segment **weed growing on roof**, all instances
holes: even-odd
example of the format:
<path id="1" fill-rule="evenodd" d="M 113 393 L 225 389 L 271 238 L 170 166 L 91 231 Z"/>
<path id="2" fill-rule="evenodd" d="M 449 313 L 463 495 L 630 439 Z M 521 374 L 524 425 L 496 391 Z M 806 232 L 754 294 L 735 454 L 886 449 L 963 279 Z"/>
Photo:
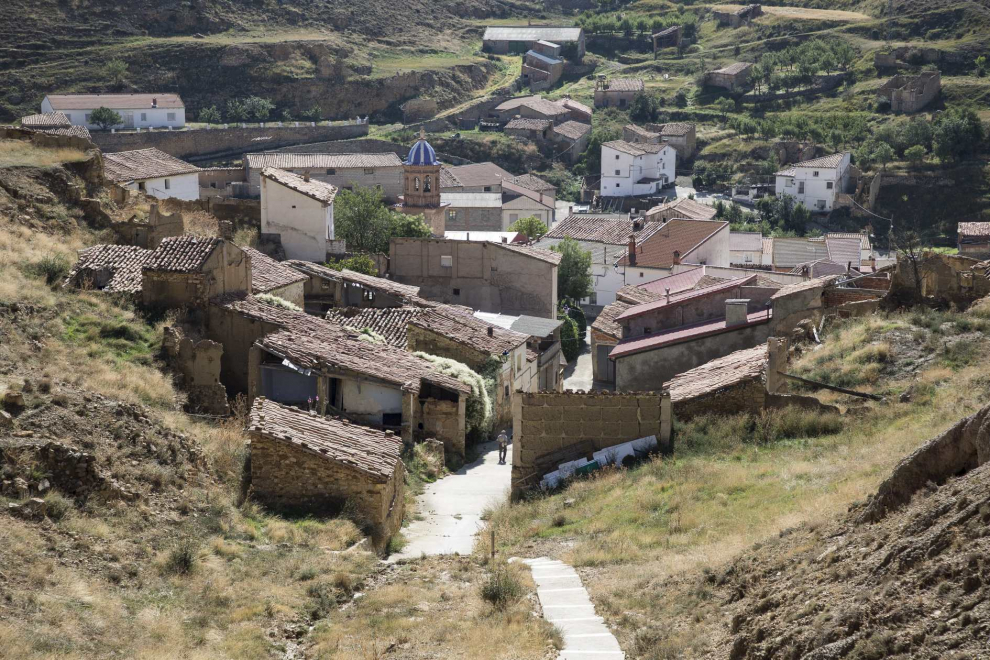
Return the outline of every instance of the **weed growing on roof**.
<path id="1" fill-rule="evenodd" d="M 269 305 L 293 311 L 301 312 L 302 310 L 299 306 L 275 295 L 267 293 L 262 293 L 254 296 L 256 299 Z"/>
<path id="2" fill-rule="evenodd" d="M 470 431 L 487 429 L 493 423 L 493 407 L 486 379 L 463 363 L 447 358 L 436 356 L 423 352 L 415 352 L 414 355 L 426 360 L 435 366 L 438 372 L 455 378 L 471 387 L 471 392 L 466 405 L 466 425 Z"/>

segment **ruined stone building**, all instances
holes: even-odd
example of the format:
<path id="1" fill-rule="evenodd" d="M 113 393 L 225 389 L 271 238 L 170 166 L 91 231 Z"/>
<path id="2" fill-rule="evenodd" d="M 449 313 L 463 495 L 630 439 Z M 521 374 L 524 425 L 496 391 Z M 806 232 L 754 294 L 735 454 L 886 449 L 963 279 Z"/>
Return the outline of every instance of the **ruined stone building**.
<path id="1" fill-rule="evenodd" d="M 142 271 L 154 252 L 137 246 L 127 245 L 112 245 L 100 244 L 79 251 L 78 260 L 72 267 L 64 281 L 62 286 L 104 291 L 108 293 L 122 293 L 141 299 Z"/>
<path id="2" fill-rule="evenodd" d="M 87 140 L 91 140 L 91 134 L 85 126 L 73 126 L 66 114 L 60 111 L 55 111 L 46 113 L 35 114 L 22 117 L 20 121 L 21 127 L 39 131 L 51 135 L 69 136 L 82 138 Z"/>
<path id="3" fill-rule="evenodd" d="M 137 150 L 103 154 L 104 162 L 104 173 L 107 180 L 130 190 L 137 190 L 151 197 L 162 199 L 174 198 L 182 200 L 199 200 L 199 176 L 200 168 L 178 159 L 156 148 Z"/>
<path id="4" fill-rule="evenodd" d="M 561 56 L 561 46 L 551 42 L 542 40 L 535 43 L 533 48 L 524 54 L 521 72 L 521 79 L 524 83 L 528 83 L 529 88 L 535 92 L 552 88 L 562 76 L 564 69 L 564 62 Z"/>
<path id="5" fill-rule="evenodd" d="M 679 48 L 682 35 L 682 26 L 678 26 L 669 27 L 651 35 L 654 55 L 655 58 L 659 51 L 668 48 Z"/>
<path id="6" fill-rule="evenodd" d="M 713 18 L 717 21 L 720 26 L 727 26 L 733 28 L 737 28 L 750 22 L 764 13 L 760 4 L 752 4 L 730 11 L 712 10 Z"/>
<path id="7" fill-rule="evenodd" d="M 401 526 L 404 513 L 404 468 L 401 458 L 401 441 L 391 432 L 362 427 L 342 419 L 320 416 L 259 397 L 252 407 L 246 431 L 249 439 L 252 494 L 262 502 L 279 509 L 301 512 L 338 513 L 346 502 L 354 506 L 358 515 L 366 520 L 373 545 L 381 552 Z"/>
<path id="8" fill-rule="evenodd" d="M 917 304 L 921 298 L 928 298 L 940 303 L 952 303 L 965 306 L 990 294 L 990 281 L 985 263 L 973 257 L 926 252 L 914 258 L 908 255 L 900 255 L 891 277 L 890 294 L 895 300 L 903 304 Z"/>
<path id="9" fill-rule="evenodd" d="M 611 107 L 623 109 L 629 107 L 636 97 L 644 92 L 645 88 L 644 80 L 637 78 L 613 78 L 609 79 L 604 76 L 599 76 L 597 80 L 594 95 L 594 108 L 607 108 Z"/>
<path id="10" fill-rule="evenodd" d="M 588 147 L 592 130 L 590 124 L 570 120 L 562 124 L 553 126 L 551 130 L 550 140 L 555 143 L 557 151 L 556 157 L 574 163 L 580 158 Z"/>
<path id="11" fill-rule="evenodd" d="M 305 283 L 309 281 L 309 277 L 302 272 L 275 260 L 254 248 L 245 247 L 241 248 L 251 259 L 251 294 L 268 294 L 276 296 L 301 308 L 304 306 Z"/>
<path id="12" fill-rule="evenodd" d="M 302 176 L 308 175 L 311 181 L 319 181 L 330 184 L 337 189 L 371 188 L 380 187 L 386 202 L 396 203 L 403 190 L 403 161 L 394 153 L 362 154 L 297 153 L 291 152 L 266 152 L 244 154 L 245 178 L 253 195 L 260 194 L 261 174 L 265 168 L 276 168 Z"/>
<path id="13" fill-rule="evenodd" d="M 404 350 L 408 349 L 407 330 L 409 322 L 430 308 L 406 306 L 387 308 L 359 308 L 353 307 L 332 309 L 326 313 L 326 319 L 334 324 L 354 330 L 361 331 L 366 329 L 372 331 L 390 345 Z"/>
<path id="14" fill-rule="evenodd" d="M 229 293 L 250 291 L 251 285 L 251 259 L 242 249 L 231 243 L 219 238 L 200 238 L 191 236 L 167 237 L 154 251 L 142 270 L 142 298 L 145 305 L 170 308 L 187 307 L 205 308 L 212 298 Z"/>
<path id="15" fill-rule="evenodd" d="M 876 92 L 890 101 L 891 112 L 902 114 L 912 113 L 920 111 L 937 98 L 941 89 L 941 79 L 939 71 L 925 71 L 916 76 L 904 75 L 896 75 L 889 80 Z"/>
<path id="16" fill-rule="evenodd" d="M 959 222 L 957 230 L 958 241 L 957 239 L 958 250 L 960 255 L 984 259 L 990 256 L 990 222 Z"/>
<path id="17" fill-rule="evenodd" d="M 732 92 L 744 90 L 749 86 L 749 78 L 753 64 L 748 62 L 737 62 L 715 70 L 705 73 L 705 85 L 713 87 L 723 88 Z"/>
<path id="18" fill-rule="evenodd" d="M 547 318 L 556 318 L 557 296 L 557 268 L 562 255 L 550 251 L 511 244 L 499 244 L 482 241 L 465 241 L 437 239 L 393 238 L 390 245 L 390 271 L 398 283 L 419 287 L 419 296 L 433 301 L 467 306 L 482 311 L 532 315 Z"/>
<path id="19" fill-rule="evenodd" d="M 120 244 L 137 246 L 151 250 L 155 250 L 164 238 L 184 235 L 184 219 L 180 212 L 169 214 L 160 211 L 158 203 L 151 203 L 147 221 L 140 221 L 135 216 L 126 221 L 112 223 L 111 228 L 116 236 L 116 241 Z"/>
<path id="20" fill-rule="evenodd" d="M 289 260 L 282 264 L 306 275 L 308 279 L 304 283 L 304 299 L 305 309 L 311 313 L 322 317 L 329 309 L 355 307 L 363 308 L 368 307 L 378 308 L 397 307 L 408 305 L 420 305 L 422 301 L 419 287 L 401 283 L 397 281 L 344 269 L 338 271 L 326 266 L 303 261 Z"/>
<path id="21" fill-rule="evenodd" d="M 324 263 L 331 252 L 337 252 L 332 247 L 334 239 L 334 200 L 338 192 L 337 188 L 326 182 L 310 179 L 308 174 L 299 175 L 280 169 L 268 167 L 263 169 L 259 179 L 261 200 L 260 208 L 261 218 L 260 230 L 263 238 L 280 244 L 287 258 Z"/>
<path id="22" fill-rule="evenodd" d="M 696 124 L 684 122 L 671 122 L 664 124 L 646 124 L 646 131 L 659 133 L 660 141 L 665 142 L 674 148 L 677 153 L 678 158 L 687 159 L 693 157 L 697 149 L 696 142 Z"/>
<path id="23" fill-rule="evenodd" d="M 552 121 L 543 119 L 514 118 L 508 122 L 504 128 L 505 134 L 514 137 L 535 142 L 544 142 L 548 139 L 553 123 Z"/>

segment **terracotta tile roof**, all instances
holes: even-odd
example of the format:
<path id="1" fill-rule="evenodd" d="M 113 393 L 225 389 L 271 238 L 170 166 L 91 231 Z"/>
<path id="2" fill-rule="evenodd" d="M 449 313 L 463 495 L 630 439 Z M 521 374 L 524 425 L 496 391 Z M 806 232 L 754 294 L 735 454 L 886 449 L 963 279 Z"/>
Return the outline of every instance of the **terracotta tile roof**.
<path id="1" fill-rule="evenodd" d="M 773 245 L 774 239 L 771 237 L 764 237 L 762 240 L 762 252 L 765 258 L 772 258 L 773 250 Z"/>
<path id="2" fill-rule="evenodd" d="M 550 250 L 546 250 L 517 244 L 507 243 L 509 244 L 502 243 L 496 244 L 490 244 L 509 251 L 528 256 L 553 265 L 559 265 L 562 259 L 562 254 Z"/>
<path id="3" fill-rule="evenodd" d="M 694 268 L 661 278 L 648 283 L 636 286 L 636 288 L 642 292 L 641 297 L 649 296 L 649 298 L 636 302 L 648 302 L 658 299 L 666 294 L 668 288 L 671 294 L 678 293 L 695 288 L 705 276 L 706 270 L 704 266 L 699 266 Z M 624 286 L 620 291 L 626 290 Z"/>
<path id="4" fill-rule="evenodd" d="M 668 145 L 665 143 L 654 144 L 650 143 L 632 143 L 621 140 L 615 140 L 601 144 L 603 148 L 609 148 L 624 153 L 635 156 L 641 156 L 649 153 L 656 154 L 663 150 Z"/>
<path id="5" fill-rule="evenodd" d="M 106 178 L 117 183 L 139 180 L 166 177 L 199 172 L 200 168 L 176 158 L 156 148 L 149 148 L 138 150 L 103 154 Z"/>
<path id="6" fill-rule="evenodd" d="M 184 108 L 184 104 L 178 94 L 164 93 L 139 93 L 137 94 L 83 94 L 49 95 L 47 97 L 54 110 L 78 110 L 95 109 L 99 107 L 107 107 L 114 110 L 125 109 L 148 109 L 155 107 L 162 109 L 177 109 Z"/>
<path id="7" fill-rule="evenodd" d="M 782 287 L 770 298 L 773 300 L 803 291 L 821 287 L 823 288 L 836 281 L 840 277 L 836 275 L 827 275 L 806 281 L 788 285 Z"/>
<path id="8" fill-rule="evenodd" d="M 672 123 L 663 124 L 660 133 L 663 136 L 683 136 L 688 134 L 695 129 L 695 125 L 691 123 L 674 122 Z"/>
<path id="9" fill-rule="evenodd" d="M 607 81 L 607 87 L 606 91 L 619 92 L 635 92 L 642 91 L 646 88 L 643 79 L 633 78 L 612 78 Z"/>
<path id="10" fill-rule="evenodd" d="M 394 385 L 408 391 L 419 392 L 422 380 L 455 392 L 470 392 L 469 386 L 454 378 L 435 371 L 432 364 L 401 349 L 391 346 L 372 343 L 358 339 L 358 333 L 349 332 L 324 320 L 316 319 L 322 321 L 323 327 L 315 326 L 304 331 L 294 330 L 284 330 L 267 335 L 255 343 L 266 351 L 287 360 L 299 369 L 332 372 L 348 371 Z"/>
<path id="11" fill-rule="evenodd" d="M 353 308 L 333 309 L 327 312 L 326 319 L 330 322 L 345 327 L 360 330 L 368 328 L 383 336 L 389 345 L 403 349 L 407 348 L 407 328 L 409 321 L 423 313 L 426 309 L 419 307 L 378 308 Z"/>
<path id="12" fill-rule="evenodd" d="M 483 162 L 453 167 L 444 167 L 441 171 L 441 185 L 444 186 L 445 171 L 447 177 L 452 177 L 455 182 L 454 186 L 473 187 L 491 185 L 501 185 L 502 180 L 512 180 L 515 176 L 491 162 Z"/>
<path id="13" fill-rule="evenodd" d="M 960 222 L 957 229 L 958 235 L 970 237 L 986 237 L 990 236 L 990 222 Z"/>
<path id="14" fill-rule="evenodd" d="M 616 299 L 622 302 L 635 305 L 659 300 L 664 294 L 645 289 L 643 285 L 633 285 L 629 284 L 621 287 L 616 293 Z"/>
<path id="15" fill-rule="evenodd" d="M 802 274 L 807 268 L 807 275 L 812 278 L 816 278 L 828 275 L 838 275 L 845 274 L 847 270 L 846 266 L 829 260 L 818 260 L 803 264 L 799 264 L 793 268 L 790 272 L 796 274 Z"/>
<path id="16" fill-rule="evenodd" d="M 551 184 L 532 174 L 527 173 L 523 175 L 517 176 L 512 178 L 510 183 L 534 191 L 553 195 L 557 188 Z M 578 122 L 567 122 L 561 126 L 569 124 Z"/>
<path id="17" fill-rule="evenodd" d="M 755 347 L 734 352 L 677 375 L 664 385 L 664 389 L 669 391 L 672 403 L 693 399 L 702 396 L 716 393 L 725 388 L 750 380 L 762 378 L 767 360 L 767 348 L 765 343 Z"/>
<path id="18" fill-rule="evenodd" d="M 795 176 L 795 168 L 801 167 L 806 168 L 838 168 L 847 152 L 841 152 L 829 155 L 796 163 L 787 168 L 776 173 L 777 176 Z"/>
<path id="19" fill-rule="evenodd" d="M 310 262 L 298 260 L 289 260 L 281 263 L 308 275 L 334 281 L 341 281 L 360 285 L 365 288 L 389 294 L 401 298 L 419 298 L 419 287 L 410 285 L 401 284 L 392 280 L 368 275 L 345 269 L 338 271 L 331 268 Z"/>
<path id="20" fill-rule="evenodd" d="M 557 101 L 561 106 L 566 108 L 569 110 L 573 110 L 583 114 L 592 115 L 593 113 L 592 108 L 584 104 L 569 98 L 565 98 Z"/>
<path id="21" fill-rule="evenodd" d="M 532 98 L 519 105 L 525 107 L 549 118 L 553 118 L 568 114 L 569 110 L 561 105 L 543 98 Z"/>
<path id="22" fill-rule="evenodd" d="M 707 275 L 702 276 L 698 282 L 693 288 L 695 290 L 699 290 L 718 285 L 731 281 L 735 278 L 722 278 L 705 274 Z M 748 286 L 756 284 L 756 280 L 754 277 L 753 281 L 746 284 Z"/>
<path id="23" fill-rule="evenodd" d="M 343 154 L 309 153 L 268 152 L 248 154 L 244 156 L 247 166 L 252 169 L 262 169 L 268 167 L 283 169 L 343 169 L 389 167 L 400 168 L 403 164 L 402 160 L 394 153 L 374 154 Z"/>
<path id="24" fill-rule="evenodd" d="M 253 248 L 243 246 L 242 250 L 251 257 L 252 293 L 265 293 L 298 282 L 307 280 L 308 276 L 281 263 Z"/>
<path id="25" fill-rule="evenodd" d="M 676 293 L 671 293 L 669 297 L 665 295 L 657 300 L 636 305 L 627 310 L 616 319 L 620 321 L 633 318 L 654 312 L 661 309 L 679 306 L 685 304 L 743 286 L 747 286 L 755 283 L 756 275 L 750 277 L 732 280 L 723 280 L 702 288 L 694 288 Z"/>
<path id="26" fill-rule="evenodd" d="M 325 182 L 314 180 L 307 180 L 302 176 L 276 168 L 267 167 L 262 170 L 261 176 L 291 189 L 324 204 L 329 204 L 333 202 L 338 190 L 335 186 Z"/>
<path id="27" fill-rule="evenodd" d="M 709 336 L 715 335 L 769 322 L 771 317 L 766 311 L 759 311 L 748 315 L 747 322 L 727 328 L 725 318 L 721 319 L 683 326 L 633 338 L 622 339 L 610 355 L 612 359 L 648 351 Z"/>
<path id="28" fill-rule="evenodd" d="M 591 325 L 592 329 L 610 336 L 618 340 L 621 335 L 622 327 L 616 320 L 619 316 L 632 306 L 628 303 L 618 300 L 606 306 L 605 306 Z"/>
<path id="29" fill-rule="evenodd" d="M 763 239 L 761 232 L 740 232 L 730 231 L 729 249 L 733 251 L 742 251 L 761 252 Z"/>
<path id="30" fill-rule="evenodd" d="M 554 132 L 572 140 L 577 140 L 591 132 L 591 126 L 587 124 L 575 121 L 568 121 L 553 127 Z"/>
<path id="31" fill-rule="evenodd" d="M 737 62 L 721 68 L 714 71 L 714 73 L 733 75 L 741 73 L 751 68 L 754 64 L 747 62 Z"/>
<path id="32" fill-rule="evenodd" d="M 43 129 L 54 128 L 67 128 L 72 124 L 63 112 L 56 111 L 54 112 L 29 115 L 21 118 L 21 126 L 27 128 Z"/>
<path id="33" fill-rule="evenodd" d="M 234 293 L 216 297 L 211 303 L 227 310 L 238 314 L 250 320 L 264 322 L 285 329 L 289 329 L 302 332 L 308 331 L 319 332 L 328 327 L 334 327 L 328 321 L 302 312 L 275 306 L 243 293 Z"/>
<path id="34" fill-rule="evenodd" d="M 463 185 L 460 181 L 450 170 L 450 168 L 444 166 L 441 169 L 440 175 L 441 189 L 459 187 Z"/>
<path id="35" fill-rule="evenodd" d="M 438 306 L 415 316 L 409 320 L 409 325 L 429 331 L 481 352 L 497 356 L 506 351 L 511 351 L 527 341 L 528 335 L 503 328 L 468 314 L 442 306 Z"/>
<path id="36" fill-rule="evenodd" d="M 296 408 L 285 406 L 262 397 L 256 397 L 251 411 L 247 429 L 248 433 L 291 445 L 331 461 L 345 465 L 370 477 L 377 482 L 387 482 L 395 472 L 400 460 L 402 445 L 401 438 L 388 432 L 369 428 L 340 419 L 326 418 Z"/>
<path id="37" fill-rule="evenodd" d="M 697 220 L 713 220 L 716 216 L 716 211 L 713 207 L 685 197 L 676 199 L 654 207 L 648 210 L 646 214 L 647 218 L 663 213 L 674 212 L 678 217 Z"/>
<path id="38" fill-rule="evenodd" d="M 505 130 L 532 130 L 541 131 L 552 126 L 552 121 L 545 119 L 533 119 L 520 117 L 510 120 L 504 127 Z"/>
<path id="39" fill-rule="evenodd" d="M 625 215 L 618 216 L 575 214 L 555 223 L 553 228 L 546 234 L 544 238 L 572 238 L 579 241 L 591 241 L 624 246 L 628 244 L 628 236 L 635 235 L 637 243 L 645 240 L 661 229 L 663 224 L 656 222 L 651 222 L 631 219 Z"/>
<path id="40" fill-rule="evenodd" d="M 89 140 L 91 140 L 92 136 L 87 128 L 83 126 L 71 126 L 65 127 L 37 129 L 46 134 L 52 135 L 77 137 Z"/>
<path id="41" fill-rule="evenodd" d="M 663 224 L 662 228 L 638 246 L 635 265 L 639 267 L 670 268 L 673 264 L 675 250 L 679 253 L 681 261 L 688 260 L 690 253 L 718 232 L 723 230 L 727 231 L 728 223 L 719 221 L 687 220 L 675 219 Z M 628 254 L 619 261 L 619 265 L 628 265 Z"/>
<path id="42" fill-rule="evenodd" d="M 152 251 L 134 246 L 100 244 L 79 251 L 79 258 L 63 282 L 63 286 L 81 286 L 91 279 L 95 285 L 105 280 L 102 290 L 108 292 L 136 293 L 142 291 L 142 270 L 152 256 Z"/>
<path id="43" fill-rule="evenodd" d="M 219 238 L 203 238 L 185 235 L 186 236 L 166 237 L 153 252 L 152 256 L 146 266 L 144 270 L 157 271 L 182 272 L 196 272 L 200 270 L 214 250 L 221 246 L 223 240 Z"/>
<path id="44" fill-rule="evenodd" d="M 623 127 L 623 130 L 631 132 L 645 140 L 650 140 L 660 138 L 660 132 L 652 132 L 633 124 L 628 124 Z"/>

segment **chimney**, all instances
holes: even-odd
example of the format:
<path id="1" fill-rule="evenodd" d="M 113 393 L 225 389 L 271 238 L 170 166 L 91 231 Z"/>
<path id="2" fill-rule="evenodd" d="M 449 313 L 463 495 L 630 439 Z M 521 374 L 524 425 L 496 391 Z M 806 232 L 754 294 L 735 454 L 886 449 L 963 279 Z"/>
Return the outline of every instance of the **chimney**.
<path id="1" fill-rule="evenodd" d="M 726 327 L 732 327 L 744 324 L 748 321 L 748 311 L 749 299 L 728 299 L 726 302 Z"/>
<path id="2" fill-rule="evenodd" d="M 157 99 L 156 97 L 152 99 L 152 103 L 151 107 L 153 108 L 157 108 Z"/>
<path id="3" fill-rule="evenodd" d="M 637 218 L 633 220 L 632 228 L 633 226 L 633 231 L 640 231 L 643 227 L 641 219 Z"/>
<path id="4" fill-rule="evenodd" d="M 636 261 L 636 250 L 635 235 L 631 233 L 628 238 L 628 259 L 629 265 L 635 265 Z"/>
<path id="5" fill-rule="evenodd" d="M 491 326 L 490 325 L 487 329 L 487 333 L 488 337 L 493 337 L 494 335 L 494 328 Z"/>
<path id="6" fill-rule="evenodd" d="M 680 256 L 681 256 L 679 251 L 675 250 L 673 253 L 672 257 L 672 261 L 673 265 L 678 265 L 681 263 L 680 260 Z"/>
<path id="7" fill-rule="evenodd" d="M 466 232 L 466 240 L 469 241 L 470 241 L 470 233 L 468 232 Z"/>

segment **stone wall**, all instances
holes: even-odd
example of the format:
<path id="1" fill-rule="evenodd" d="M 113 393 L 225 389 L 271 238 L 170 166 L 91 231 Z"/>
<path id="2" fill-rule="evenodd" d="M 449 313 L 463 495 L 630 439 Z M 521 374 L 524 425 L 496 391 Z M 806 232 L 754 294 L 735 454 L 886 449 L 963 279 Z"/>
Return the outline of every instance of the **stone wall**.
<path id="1" fill-rule="evenodd" d="M 614 394 L 610 392 L 568 393 L 517 393 L 513 401 L 512 492 L 514 498 L 537 486 L 543 475 L 554 470 L 560 463 L 585 457 L 590 460 L 593 452 L 628 441 L 660 433 L 660 397 L 652 393 L 626 393 Z"/>
<path id="2" fill-rule="evenodd" d="M 139 494 L 127 490 L 99 468 L 97 459 L 94 455 L 55 441 L 51 441 L 41 445 L 29 445 L 0 448 L 0 462 L 8 460 L 5 452 L 17 453 L 17 462 L 23 465 L 24 459 L 20 452 L 28 451 L 32 453 L 32 474 L 39 473 L 44 475 L 43 480 L 48 481 L 48 487 L 56 489 L 64 494 L 83 499 L 94 496 L 110 499 L 135 500 Z M 28 494 L 15 492 L 18 488 L 17 478 L 0 482 L 0 490 L 12 497 L 22 497 Z M 20 488 L 28 488 L 29 492 L 41 492 L 37 485 L 22 480 L 24 485 Z"/>
<path id="3" fill-rule="evenodd" d="M 455 401 L 432 399 L 420 399 L 422 408 L 421 415 L 423 429 L 416 429 L 413 434 L 414 439 L 435 439 L 443 443 L 446 458 L 456 456 L 463 459 L 465 455 L 466 436 L 465 429 L 466 395 Z"/>
<path id="4" fill-rule="evenodd" d="M 672 411 L 674 418 L 680 421 L 685 421 L 694 417 L 714 412 L 721 414 L 732 414 L 747 412 L 756 414 L 763 410 L 766 404 L 766 388 L 762 377 L 745 381 L 709 394 L 684 401 L 672 403 Z"/>
<path id="5" fill-rule="evenodd" d="M 340 140 L 302 144 L 278 149 L 279 152 L 300 153 L 316 153 L 347 154 L 358 153 L 369 154 L 396 153 L 403 161 L 408 154 L 409 146 L 386 140 L 368 138 L 366 139 Z"/>
<path id="6" fill-rule="evenodd" d="M 394 472 L 387 481 L 378 481 L 357 470 L 291 443 L 273 440 L 256 433 L 250 433 L 251 488 L 255 497 L 273 507 L 306 511 L 339 511 L 347 502 L 354 506 L 377 550 L 383 549 L 390 538 L 401 526 L 404 510 L 404 469 L 401 461 L 397 461 Z"/>
<path id="7" fill-rule="evenodd" d="M 103 152 L 115 152 L 151 148 L 156 148 L 178 158 L 192 162 L 197 162 L 240 156 L 244 153 L 259 150 L 259 144 L 270 150 L 301 144 L 358 138 L 368 134 L 369 123 L 322 126 L 279 126 L 239 128 L 190 129 L 181 131 L 106 132 L 93 132 L 93 141 Z"/>
<path id="8" fill-rule="evenodd" d="M 836 307 L 848 303 L 876 300 L 883 295 L 883 291 L 876 291 L 860 289 L 848 288 L 828 287 L 825 292 L 825 307 L 828 308 Z"/>
<path id="9" fill-rule="evenodd" d="M 204 339 L 195 342 L 176 327 L 165 327 L 162 347 L 170 366 L 181 375 L 183 388 L 188 394 L 187 408 L 194 412 L 217 415 L 227 415 L 229 411 L 225 388 L 220 384 L 221 358 L 224 348 L 220 343 Z"/>

